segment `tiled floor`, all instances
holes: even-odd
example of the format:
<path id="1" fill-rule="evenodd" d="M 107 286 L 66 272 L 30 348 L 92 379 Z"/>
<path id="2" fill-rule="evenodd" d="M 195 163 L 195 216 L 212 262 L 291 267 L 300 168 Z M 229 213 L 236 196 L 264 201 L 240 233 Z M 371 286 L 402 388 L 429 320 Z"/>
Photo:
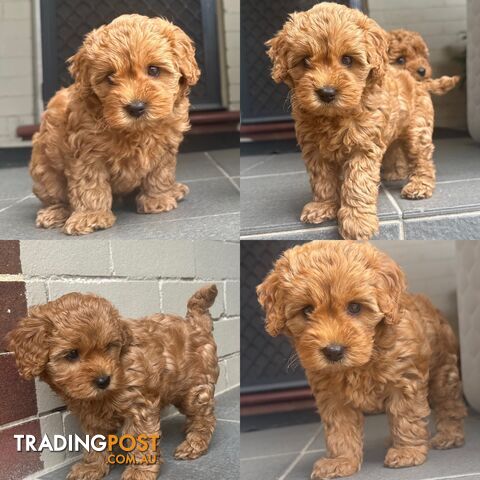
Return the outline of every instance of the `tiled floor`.
<path id="1" fill-rule="evenodd" d="M 192 239 L 207 238 L 229 240 L 238 240 L 239 228 L 239 184 L 238 149 L 229 149 L 178 155 L 177 179 L 189 186 L 190 192 L 184 201 L 180 202 L 178 208 L 170 212 L 154 215 L 141 215 L 136 213 L 133 205 L 128 205 L 113 207 L 118 220 L 112 228 L 81 237 L 72 237 L 86 239 L 151 239 L 181 238 Z M 35 214 L 41 203 L 31 193 L 31 182 L 27 167 L 0 168 L 0 239 L 60 239 L 71 238 L 57 230 L 44 230 L 35 228 Z"/>
<path id="2" fill-rule="evenodd" d="M 417 467 L 398 469 L 388 469 L 383 466 L 383 460 L 387 449 L 388 427 L 385 415 L 368 416 L 365 425 L 364 461 L 360 472 L 348 478 L 355 480 L 480 480 L 480 415 L 471 414 L 466 420 L 466 443 L 462 448 L 443 451 L 431 450 L 426 463 Z M 325 454 L 324 436 L 320 422 L 241 434 L 241 480 L 302 480 L 309 479 L 315 461 Z"/>
<path id="3" fill-rule="evenodd" d="M 403 182 L 388 183 L 381 186 L 378 207 L 380 230 L 379 239 L 480 239 L 480 146 L 467 137 L 434 140 L 436 148 L 434 157 L 437 168 L 437 186 L 432 198 L 425 200 L 406 200 L 401 198 L 400 193 Z M 299 152 L 275 155 L 249 156 L 242 157 L 240 172 L 242 184 L 241 209 L 241 238 L 262 239 L 330 239 L 339 238 L 336 223 L 331 221 L 321 225 L 306 225 L 300 222 L 299 218 L 303 205 L 312 199 L 306 172 Z"/>
<path id="4" fill-rule="evenodd" d="M 239 452 L 240 448 L 239 429 L 239 392 L 238 388 L 218 396 L 216 409 L 217 425 L 208 453 L 193 461 L 178 461 L 173 458 L 173 452 L 183 438 L 182 429 L 185 417 L 179 415 L 164 420 L 162 424 L 162 439 L 161 446 L 164 463 L 161 468 L 159 479 L 164 480 L 185 480 L 189 479 L 202 480 L 220 479 L 225 480 L 239 480 Z M 35 477 L 39 480 L 64 480 L 72 465 L 69 465 L 60 469 Z M 104 480 L 117 480 L 121 478 L 123 468 L 116 466 Z"/>

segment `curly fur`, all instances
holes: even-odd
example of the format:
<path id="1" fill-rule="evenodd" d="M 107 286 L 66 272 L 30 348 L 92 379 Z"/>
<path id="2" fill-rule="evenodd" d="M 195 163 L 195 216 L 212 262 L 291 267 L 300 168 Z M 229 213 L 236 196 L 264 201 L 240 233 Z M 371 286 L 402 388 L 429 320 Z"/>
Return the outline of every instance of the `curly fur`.
<path id="1" fill-rule="evenodd" d="M 316 461 L 311 478 L 331 478 L 351 475 L 360 469 L 363 452 L 363 413 L 385 411 L 389 420 L 392 445 L 385 456 L 385 466 L 394 468 L 418 465 L 426 461 L 429 445 L 429 436 L 426 417 L 430 414 L 429 402 L 434 411 L 437 431 L 430 443 L 434 448 L 444 449 L 460 446 L 464 443 L 463 419 L 466 415 L 458 366 L 458 346 L 454 333 L 446 320 L 425 296 L 411 294 L 406 291 L 404 274 L 392 259 L 369 244 L 344 241 L 315 241 L 289 249 L 282 256 L 257 290 L 259 301 L 266 313 L 266 330 L 271 335 L 285 334 L 291 339 L 312 389 L 324 427 L 328 456 Z M 322 349 L 331 344 L 342 345 L 345 349 L 344 357 L 337 361 L 328 360 Z M 347 309 L 353 301 L 361 306 L 358 312 L 352 313 Z"/>
<path id="2" fill-rule="evenodd" d="M 215 344 L 212 333 L 212 321 L 208 310 L 214 302 L 217 292 L 216 286 L 212 285 L 199 290 L 188 303 L 186 319 L 172 315 L 158 314 L 136 320 L 124 319 L 110 302 L 100 297 L 89 294 L 71 293 L 49 303 L 31 308 L 28 314 L 9 335 L 9 346 L 14 353 L 20 374 L 27 379 L 38 377 L 50 385 L 64 400 L 69 409 L 77 416 L 86 434 L 111 434 L 119 431 L 133 435 L 146 434 L 160 434 L 160 409 L 172 403 L 186 416 L 185 439 L 175 450 L 176 459 L 195 459 L 206 452 L 215 427 L 214 404 L 214 392 L 219 370 Z M 73 466 L 67 480 L 99 480 L 108 473 L 107 452 L 85 452 L 83 461 Z M 155 480 L 160 468 L 161 461 L 153 465 L 130 465 L 124 471 L 122 480 Z M 110 376 L 110 384 L 103 390 L 94 382 L 101 376 Z M 79 357 L 72 360 L 66 355 L 75 350 Z M 132 454 L 140 456 L 154 452 L 140 452 L 134 450 Z"/>
<path id="3" fill-rule="evenodd" d="M 300 220 L 310 223 L 320 223 L 329 219 L 338 218 L 340 233 L 345 238 L 366 239 L 378 232 L 377 201 L 382 159 L 388 148 L 396 143 L 404 150 L 410 164 L 410 177 L 401 194 L 408 198 L 426 198 L 432 195 L 435 183 L 435 170 L 432 158 L 433 107 L 428 90 L 423 84 L 414 80 L 409 73 L 389 66 L 387 33 L 361 12 L 334 3 L 321 3 L 306 12 L 293 13 L 278 34 L 267 42 L 268 54 L 273 61 L 272 76 L 276 82 L 285 82 L 291 89 L 292 110 L 297 136 L 309 176 L 314 200 L 304 206 Z M 325 103 L 317 93 L 326 86 L 336 90 L 335 100 Z M 352 59 L 351 65 L 341 64 L 345 55 Z"/>
<path id="4" fill-rule="evenodd" d="M 60 91 L 51 99 L 43 116 L 39 133 L 34 136 L 30 172 L 34 182 L 33 191 L 45 206 L 37 213 L 36 226 L 44 228 L 62 227 L 65 234 L 78 235 L 113 226 L 115 219 L 112 209 L 112 197 L 135 193 L 138 213 L 158 213 L 173 209 L 188 192 L 187 186 L 175 182 L 176 156 L 185 131 L 189 130 L 189 88 L 197 82 L 200 72 L 196 63 L 193 43 L 183 31 L 166 20 L 135 15 L 124 15 L 88 34 L 78 52 L 68 60 L 74 84 Z M 127 113 L 126 106 L 137 101 L 145 102 L 145 113 L 137 118 Z M 159 67 L 159 76 L 155 77 L 148 73 L 151 66 Z"/>

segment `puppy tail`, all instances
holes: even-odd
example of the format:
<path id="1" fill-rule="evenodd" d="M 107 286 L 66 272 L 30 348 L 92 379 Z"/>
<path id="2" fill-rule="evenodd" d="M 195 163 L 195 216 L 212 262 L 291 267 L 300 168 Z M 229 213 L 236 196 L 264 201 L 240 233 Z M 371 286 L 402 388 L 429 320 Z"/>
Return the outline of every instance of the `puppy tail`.
<path id="1" fill-rule="evenodd" d="M 209 309 L 213 304 L 218 293 L 215 283 L 198 290 L 189 300 L 187 304 L 187 310 L 186 319 L 198 323 L 206 328 L 211 329 L 211 317 L 209 313 Z"/>
<path id="2" fill-rule="evenodd" d="M 460 82 L 461 78 L 460 76 L 444 76 L 434 79 L 428 79 L 423 82 L 427 88 L 429 92 L 435 95 L 439 95 L 440 96 L 445 94 L 451 90 Z"/>

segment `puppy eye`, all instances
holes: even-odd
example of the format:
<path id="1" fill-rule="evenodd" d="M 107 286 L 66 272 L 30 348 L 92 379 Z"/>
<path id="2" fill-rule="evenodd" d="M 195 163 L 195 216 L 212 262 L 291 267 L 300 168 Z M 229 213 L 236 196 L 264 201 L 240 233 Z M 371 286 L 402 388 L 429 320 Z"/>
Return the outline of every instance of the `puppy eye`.
<path id="1" fill-rule="evenodd" d="M 66 359 L 70 361 L 74 361 L 78 359 L 79 357 L 79 355 L 78 350 L 70 350 L 65 356 Z"/>
<path id="2" fill-rule="evenodd" d="M 149 66 L 147 71 L 149 76 L 154 77 L 158 77 L 160 74 L 160 68 L 156 66 Z"/>
<path id="3" fill-rule="evenodd" d="M 349 67 L 353 64 L 353 59 L 351 56 L 345 55 L 341 57 L 341 63 L 346 66 Z"/>
<path id="4" fill-rule="evenodd" d="M 305 316 L 309 316 L 313 311 L 314 310 L 313 306 L 310 305 L 303 308 L 303 312 Z"/>
<path id="5" fill-rule="evenodd" d="M 351 315 L 358 315 L 361 311 L 362 307 L 361 304 L 353 302 L 352 302 L 348 304 L 347 309 L 348 313 Z"/>
<path id="6" fill-rule="evenodd" d="M 112 342 L 108 344 L 106 348 L 107 351 L 117 348 L 119 348 L 122 346 L 117 342 Z"/>
<path id="7" fill-rule="evenodd" d="M 396 63 L 400 65 L 404 65 L 406 61 L 405 57 L 401 56 L 396 59 Z"/>
<path id="8" fill-rule="evenodd" d="M 114 85 L 114 83 L 113 74 L 111 74 L 107 76 L 105 80 L 106 80 L 109 85 Z"/>
<path id="9" fill-rule="evenodd" d="M 305 57 L 304 59 L 303 57 L 301 64 L 302 64 L 304 68 L 310 68 L 311 66 L 311 61 L 309 57 Z"/>

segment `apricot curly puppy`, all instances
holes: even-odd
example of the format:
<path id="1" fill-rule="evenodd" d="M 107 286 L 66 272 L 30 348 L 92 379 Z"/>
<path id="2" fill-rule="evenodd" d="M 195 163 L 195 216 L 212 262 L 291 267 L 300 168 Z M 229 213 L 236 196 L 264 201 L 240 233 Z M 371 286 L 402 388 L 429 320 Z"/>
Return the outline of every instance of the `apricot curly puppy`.
<path id="1" fill-rule="evenodd" d="M 10 335 L 10 348 L 14 351 L 20 374 L 27 379 L 38 377 L 49 384 L 64 400 L 68 408 L 77 416 L 86 434 L 109 435 L 121 430 L 122 434 L 141 435 L 160 435 L 160 409 L 171 403 L 186 416 L 185 439 L 175 450 L 175 459 L 195 459 L 206 452 L 215 427 L 214 404 L 214 393 L 219 371 L 215 342 L 212 333 L 212 320 L 208 311 L 217 296 L 217 286 L 211 285 L 196 292 L 188 302 L 186 318 L 170 315 L 158 314 L 136 320 L 123 319 L 109 301 L 94 295 L 75 293 L 65 295 L 57 300 L 30 309 L 28 316 L 20 321 L 18 326 Z M 109 472 L 108 453 L 92 451 L 84 453 L 83 461 L 74 465 L 68 476 L 68 480 L 95 480 L 103 478 Z M 125 480 L 153 480 L 157 478 L 161 461 L 154 465 L 127 465 L 121 478 Z M 136 449 L 131 453 L 137 458 L 156 453 L 150 444 L 148 451 L 142 452 Z"/>
<path id="2" fill-rule="evenodd" d="M 65 234 L 78 235 L 111 227 L 116 220 L 112 210 L 112 197 L 135 193 L 138 213 L 157 213 L 172 210 L 188 192 L 187 186 L 175 182 L 176 156 L 185 131 L 189 130 L 189 88 L 197 82 L 200 72 L 196 62 L 193 42 L 182 30 L 166 20 L 135 15 L 123 15 L 108 24 L 90 32 L 76 54 L 69 59 L 69 69 L 75 81 L 70 87 L 60 90 L 50 101 L 42 120 L 39 133 L 34 136 L 30 172 L 34 182 L 33 191 L 45 206 L 37 213 L 36 226 L 44 228 L 62 227 Z"/>
<path id="3" fill-rule="evenodd" d="M 431 197 L 435 183 L 435 170 L 432 158 L 433 105 L 428 90 L 421 82 L 416 82 L 408 72 L 398 70 L 388 64 L 388 34 L 375 22 L 357 10 L 330 3 L 321 3 L 306 12 L 293 13 L 275 37 L 267 42 L 268 54 L 273 62 L 272 77 L 277 83 L 284 82 L 291 88 L 292 115 L 294 119 L 297 137 L 310 179 L 314 200 L 304 206 L 300 220 L 310 223 L 319 223 L 338 217 L 340 234 L 345 238 L 366 239 L 378 232 L 377 203 L 382 159 L 387 149 L 396 141 L 406 153 L 410 166 L 410 178 L 401 193 L 409 199 Z"/>
<path id="4" fill-rule="evenodd" d="M 432 80 L 432 70 L 429 60 L 429 53 L 427 45 L 419 33 L 402 29 L 397 29 L 388 32 L 389 40 L 389 48 L 388 53 L 390 64 L 398 68 L 405 69 L 418 81 L 423 81 L 429 92 L 435 95 L 444 95 L 458 84 L 460 80 L 460 76 L 443 76 Z M 382 177 L 386 180 L 390 181 L 401 180 L 408 176 L 408 163 L 400 148 L 391 148 L 388 155 L 384 157 L 382 168 Z"/>
<path id="5" fill-rule="evenodd" d="M 315 463 L 311 478 L 320 479 L 352 475 L 360 469 L 363 453 L 363 413 L 385 411 L 389 420 L 392 443 L 386 454 L 384 466 L 396 468 L 422 464 L 426 459 L 429 447 L 429 437 L 426 417 L 430 414 L 429 401 L 434 411 L 437 432 L 430 443 L 434 448 L 445 449 L 464 444 L 463 419 L 466 415 L 458 366 L 458 348 L 455 336 L 447 321 L 425 296 L 407 293 L 403 273 L 395 262 L 369 244 L 337 241 L 316 241 L 286 250 L 257 290 L 259 301 L 266 313 L 266 330 L 272 337 L 282 333 L 290 337 L 312 389 L 324 427 L 328 455 Z"/>

